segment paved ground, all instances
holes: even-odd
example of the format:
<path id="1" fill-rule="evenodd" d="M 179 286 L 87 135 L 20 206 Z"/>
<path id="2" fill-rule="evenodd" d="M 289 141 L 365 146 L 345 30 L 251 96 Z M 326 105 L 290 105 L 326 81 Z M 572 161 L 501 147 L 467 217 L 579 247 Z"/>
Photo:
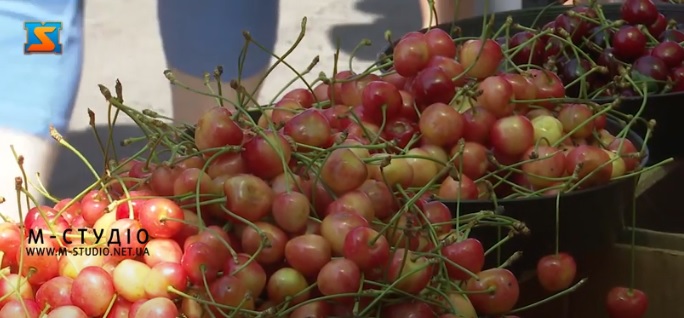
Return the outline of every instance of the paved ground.
<path id="1" fill-rule="evenodd" d="M 170 95 L 168 83 L 161 73 L 166 67 L 157 25 L 156 10 L 157 0 L 88 0 L 86 7 L 86 45 L 85 68 L 76 107 L 67 138 L 94 163 L 102 162 L 92 131 L 88 127 L 87 108 L 100 115 L 97 120 L 98 124 L 106 124 L 106 108 L 96 84 L 104 84 L 112 88 L 117 77 L 123 82 L 127 103 L 141 109 L 150 108 L 163 113 L 170 113 Z M 299 69 L 304 69 L 317 54 L 321 60 L 313 74 L 323 71 L 331 74 L 336 40 L 340 40 L 342 52 L 340 60 L 347 62 L 351 51 L 362 38 L 370 38 L 375 45 L 357 52 L 358 59 L 355 63 L 360 69 L 368 65 L 383 45 L 383 34 L 388 28 L 397 35 L 418 28 L 420 24 L 417 0 L 281 0 L 281 11 L 279 23 L 279 35 L 275 51 L 280 54 L 289 48 L 299 32 L 301 19 L 305 16 L 309 19 L 305 38 L 288 62 Z M 73 195 L 93 180 L 83 179 L 82 166 L 71 153 L 62 152 L 49 187 L 57 196 L 68 196 Z M 294 76 L 292 72 L 280 66 L 268 78 L 262 91 L 262 96 L 270 97 Z M 137 135 L 135 127 L 130 125 L 117 128 L 117 139 Z"/>

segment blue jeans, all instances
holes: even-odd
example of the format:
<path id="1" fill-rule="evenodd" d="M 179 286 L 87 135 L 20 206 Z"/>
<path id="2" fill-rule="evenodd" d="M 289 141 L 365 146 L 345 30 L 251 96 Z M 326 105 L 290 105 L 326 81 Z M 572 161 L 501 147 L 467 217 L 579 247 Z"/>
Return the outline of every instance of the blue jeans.
<path id="1" fill-rule="evenodd" d="M 0 0 L 0 55 L 0 127 L 48 138 L 50 124 L 62 132 L 67 129 L 78 90 L 83 62 L 83 0 Z M 243 30 L 248 30 L 254 39 L 272 51 L 275 43 L 278 19 L 278 0 L 204 0 L 200 2 L 181 0 L 159 0 L 159 22 L 165 51 L 169 65 L 191 75 L 201 76 L 205 72 L 211 72 L 218 65 L 224 66 L 224 79 L 236 78 L 238 73 L 238 57 L 244 43 Z M 24 55 L 23 51 L 26 35 L 23 25 L 24 21 L 60 21 L 64 24 L 60 35 L 64 50 L 62 55 L 44 54 Z M 251 45 L 243 69 L 242 77 L 247 77 L 266 67 L 270 60 L 270 56 Z"/>

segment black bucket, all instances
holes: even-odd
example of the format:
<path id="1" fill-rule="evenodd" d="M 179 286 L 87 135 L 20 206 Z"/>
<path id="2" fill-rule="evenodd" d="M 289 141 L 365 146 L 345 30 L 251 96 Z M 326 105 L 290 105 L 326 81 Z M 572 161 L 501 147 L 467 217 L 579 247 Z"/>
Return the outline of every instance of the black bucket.
<path id="1" fill-rule="evenodd" d="M 624 216 L 631 216 L 638 175 L 615 180 L 597 187 L 561 194 L 559 202 L 559 250 L 570 253 L 576 257 L 607 249 L 615 243 L 624 226 Z M 545 196 L 528 198 L 499 200 L 496 204 L 489 200 L 475 200 L 461 201 L 459 210 L 461 215 L 499 208 L 503 214 L 525 223 L 530 230 L 530 235 L 526 236 L 519 235 L 502 245 L 500 252 L 502 262 L 517 251 L 522 251 L 523 255 L 512 267 L 515 271 L 533 269 L 541 256 L 554 253 L 556 238 L 556 196 Z M 509 233 L 506 229 L 502 229 L 500 234 L 496 227 L 480 227 L 472 230 L 471 236 L 480 239 L 485 247 L 492 246 Z M 626 136 L 639 150 L 644 145 L 643 140 L 636 132 L 630 131 Z M 441 201 L 448 205 L 455 216 L 457 206 L 457 201 Z M 607 129 L 614 132 L 619 130 L 617 123 L 609 119 Z M 642 167 L 649 159 L 649 150 L 645 148 L 641 158 Z M 488 265 L 496 266 L 496 253 L 492 253 L 487 260 Z"/>
<path id="2" fill-rule="evenodd" d="M 646 120 L 653 119 L 658 123 L 648 143 L 650 152 L 650 163 L 654 164 L 672 157 L 684 157 L 684 144 L 672 142 L 680 137 L 684 137 L 684 126 L 677 121 L 684 117 L 684 92 L 679 92 L 655 95 L 649 95 L 645 109 L 640 116 Z M 511 17 L 514 23 L 518 23 L 527 27 L 540 28 L 552 21 L 560 14 L 568 10 L 568 6 L 554 6 L 546 8 L 538 8 L 518 10 L 497 13 L 494 19 L 493 28 L 498 29 L 503 25 L 507 18 Z M 475 17 L 451 23 L 442 24 L 436 27 L 450 33 L 454 27 L 460 28 L 462 37 L 481 37 L 483 17 Z M 679 22 L 684 22 L 684 5 L 678 4 L 657 4 L 659 11 L 665 15 L 668 20 L 675 20 Z M 621 113 L 635 115 L 640 108 L 643 101 L 642 97 L 624 97 L 618 109 Z M 620 16 L 620 4 L 608 4 L 602 6 L 605 17 L 610 20 L 617 20 Z M 634 127 L 635 132 L 641 136 L 645 136 L 646 124 L 639 124 Z M 379 55 L 379 60 L 392 54 L 392 46 L 387 46 Z M 609 99 L 596 100 L 601 104 L 613 101 Z M 419 32 L 425 32 L 428 30 L 424 29 Z"/>

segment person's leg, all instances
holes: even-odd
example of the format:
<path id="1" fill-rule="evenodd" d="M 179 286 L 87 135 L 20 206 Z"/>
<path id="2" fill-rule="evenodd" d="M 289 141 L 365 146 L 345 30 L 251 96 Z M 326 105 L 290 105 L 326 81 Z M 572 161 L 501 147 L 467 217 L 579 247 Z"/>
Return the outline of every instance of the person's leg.
<path id="1" fill-rule="evenodd" d="M 434 26 L 436 22 L 440 24 L 447 23 L 467 18 L 474 16 L 474 0 L 434 0 L 434 8 L 436 12 L 436 17 L 434 12 L 431 13 L 431 8 L 428 0 L 419 0 L 423 28 L 426 28 L 430 26 Z"/>
<path id="2" fill-rule="evenodd" d="M 513 10 L 518 10 L 522 8 L 522 0 L 483 0 L 476 2 L 475 10 L 476 15 L 481 15 L 485 13 L 489 14 L 508 11 Z"/>
<path id="3" fill-rule="evenodd" d="M 21 175 L 10 146 L 14 146 L 16 153 L 25 157 L 24 166 L 30 180 L 35 183 L 35 174 L 40 172 L 42 181 L 46 184 L 52 170 L 58 144 L 50 137 L 49 126 L 53 125 L 58 131 L 65 133 L 69 122 L 80 80 L 82 57 L 82 2 L 75 0 L 58 0 L 54 1 L 32 0 L 0 0 L 0 29 L 4 30 L 0 35 L 0 57 L 2 73 L 0 77 L 0 87 L 3 91 L 0 95 L 0 195 L 7 201 L 0 205 L 0 212 L 11 219 L 18 220 L 18 211 L 14 180 Z M 60 21 L 64 24 L 60 35 L 63 49 L 62 55 L 46 54 L 23 55 L 23 46 L 27 38 L 23 25 L 24 21 Z M 22 203 L 22 209 L 26 213 L 27 207 Z M 42 199 L 34 190 L 38 200 Z"/>
<path id="4" fill-rule="evenodd" d="M 500 12 L 519 9 L 522 7 L 521 0 L 440 0 L 434 0 L 437 13 L 437 18 L 439 23 L 447 23 L 480 15 L 484 13 L 486 6 L 489 12 Z M 428 27 L 430 23 L 430 8 L 428 0 L 419 0 L 421 7 L 421 14 L 423 23 L 423 27 Z M 434 17 L 431 24 L 435 25 Z M 458 9 L 455 8 L 458 4 Z"/>
<path id="5" fill-rule="evenodd" d="M 161 34 L 168 64 L 177 80 L 196 89 L 205 91 L 203 75 L 206 72 L 212 73 L 217 65 L 221 65 L 224 70 L 222 87 L 224 96 L 231 100 L 236 100 L 236 94 L 229 86 L 230 80 L 238 77 L 238 59 L 244 44 L 243 31 L 249 31 L 253 39 L 272 51 L 275 45 L 278 20 L 278 0 L 247 1 L 243 0 L 204 0 L 200 6 L 194 1 L 180 0 L 159 0 L 158 8 Z M 195 123 L 200 115 L 206 110 L 217 105 L 215 99 L 198 95 L 177 87 L 172 87 L 174 119 L 184 123 Z M 262 79 L 271 59 L 271 55 L 250 44 L 242 70 L 241 83 L 248 92 L 255 91 L 258 82 Z"/>

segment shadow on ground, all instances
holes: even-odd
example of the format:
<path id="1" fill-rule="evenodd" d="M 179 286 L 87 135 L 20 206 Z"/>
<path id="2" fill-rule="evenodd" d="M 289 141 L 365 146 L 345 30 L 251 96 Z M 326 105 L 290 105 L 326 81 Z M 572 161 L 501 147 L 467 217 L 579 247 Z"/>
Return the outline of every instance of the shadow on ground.
<path id="1" fill-rule="evenodd" d="M 92 184 L 96 179 L 86 166 L 75 154 L 63 147 L 60 147 L 56 164 L 48 185 L 46 185 L 53 195 L 59 198 L 72 197 L 76 195 Z M 83 131 L 73 131 L 66 134 L 65 138 L 72 146 L 80 151 L 83 155 L 93 166 L 100 174 L 104 163 L 102 151 L 91 128 Z M 125 147 L 120 146 L 121 141 L 128 138 L 143 136 L 141 131 L 136 125 L 120 125 L 118 124 L 114 127 L 113 140 L 117 148 L 117 154 L 119 157 L 130 156 L 139 150 L 140 146 L 133 145 Z M 108 126 L 99 126 L 97 129 L 100 137 L 104 139 L 108 138 Z"/>
<path id="2" fill-rule="evenodd" d="M 357 59 L 365 61 L 374 61 L 378 53 L 388 44 L 384 37 L 385 31 L 390 30 L 395 39 L 408 32 L 419 29 L 421 25 L 421 20 L 418 0 L 356 0 L 356 10 L 377 16 L 372 23 L 366 24 L 339 24 L 332 27 L 329 33 L 329 39 L 334 45 L 338 40 L 340 43 L 340 50 L 350 55 L 354 49 L 362 39 L 366 38 L 372 41 L 372 46 L 368 47 L 363 47 L 356 51 L 355 56 Z M 341 61 L 345 66 L 347 61 Z"/>

